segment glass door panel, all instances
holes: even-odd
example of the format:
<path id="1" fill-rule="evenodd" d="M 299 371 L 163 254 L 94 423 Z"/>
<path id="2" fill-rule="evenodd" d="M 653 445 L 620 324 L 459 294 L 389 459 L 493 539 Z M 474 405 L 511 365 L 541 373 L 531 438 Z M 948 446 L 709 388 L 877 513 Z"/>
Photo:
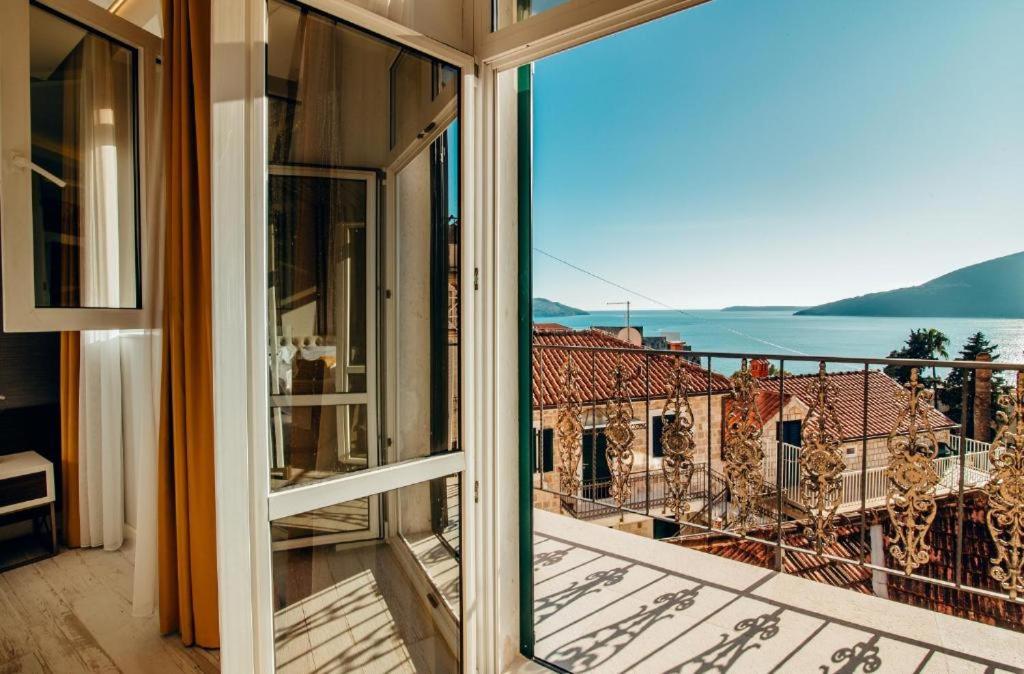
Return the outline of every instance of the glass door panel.
<path id="1" fill-rule="evenodd" d="M 281 672 L 348 671 L 399 671 L 449 673 L 459 671 L 460 636 L 449 606 L 454 603 L 457 611 L 461 584 L 461 562 L 441 548 L 432 534 L 425 537 L 414 536 L 413 547 L 390 544 L 386 539 L 360 543 L 339 542 L 338 530 L 365 526 L 369 499 L 359 499 L 277 520 L 271 524 L 274 627 L 276 667 Z M 429 500 L 421 498 L 429 489 L 429 483 L 419 483 L 378 495 L 386 506 L 402 513 L 402 521 L 410 530 L 429 529 L 431 514 Z M 459 538 L 459 517 L 453 512 L 450 535 Z M 423 582 L 423 568 L 434 582 Z"/>
<path id="2" fill-rule="evenodd" d="M 272 592 L 265 605 L 274 612 L 276 666 L 279 671 L 459 671 L 461 646 L 461 483 L 465 462 L 461 451 L 458 396 L 460 391 L 458 69 L 297 3 L 270 0 L 268 6 L 267 89 L 267 330 L 269 497 Z"/>

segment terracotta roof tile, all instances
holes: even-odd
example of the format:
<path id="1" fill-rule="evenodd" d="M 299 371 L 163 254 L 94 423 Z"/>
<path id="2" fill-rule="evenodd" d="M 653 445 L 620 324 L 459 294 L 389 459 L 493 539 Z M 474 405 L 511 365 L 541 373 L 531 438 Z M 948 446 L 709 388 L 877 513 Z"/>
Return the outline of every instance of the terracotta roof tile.
<path id="1" fill-rule="evenodd" d="M 870 570 L 855 564 L 836 561 L 811 553 L 790 550 L 786 552 L 784 560 L 784 571 L 789 574 L 867 594 L 872 594 Z M 719 556 L 765 568 L 774 568 L 775 558 L 775 547 L 751 540 L 720 539 L 705 546 L 699 544 L 694 547 Z M 860 556 L 860 527 L 855 525 L 837 527 L 837 542 L 825 548 L 824 552 L 829 555 L 857 560 Z M 783 536 L 787 544 L 796 547 L 811 548 L 809 541 L 799 532 L 790 531 Z M 774 532 L 761 531 L 750 534 L 763 538 L 770 536 L 774 537 Z"/>
<path id="2" fill-rule="evenodd" d="M 867 437 L 887 436 L 897 420 L 902 407 L 896 395 L 903 389 L 900 384 L 879 370 L 870 370 L 868 376 L 868 404 Z M 863 371 L 828 373 L 829 380 L 837 386 L 838 394 L 834 403 L 841 427 L 843 440 L 858 439 L 864 436 L 864 375 Z M 783 386 L 786 394 L 795 396 L 808 406 L 814 403 L 810 388 L 818 375 L 794 375 L 785 377 Z M 934 408 L 929 408 L 928 416 L 933 428 L 937 430 L 956 426 L 955 422 Z M 777 412 L 779 382 L 778 377 L 761 379 L 762 395 L 773 395 L 774 409 Z M 775 414 L 769 414 L 765 419 L 771 418 Z"/>
<path id="3" fill-rule="evenodd" d="M 665 398 L 668 392 L 670 371 L 681 356 L 653 355 L 642 347 L 632 345 L 599 330 L 547 330 L 535 328 L 533 334 L 534 344 L 543 347 L 533 349 L 532 377 L 533 381 L 533 406 L 537 407 L 543 402 L 544 407 L 554 407 L 564 401 L 561 386 L 568 358 L 571 353 L 580 378 L 582 399 L 587 402 L 608 400 L 613 391 L 613 371 L 619 359 L 630 377 L 627 386 L 627 394 L 634 400 L 652 399 Z M 687 384 L 691 395 L 707 394 L 709 374 L 707 370 L 684 360 L 688 378 Z M 729 379 L 714 372 L 711 376 L 711 393 L 724 393 L 731 390 Z M 595 350 L 584 352 L 558 349 L 559 346 L 587 347 Z M 649 388 L 645 378 L 645 367 L 650 367 Z M 620 353 L 599 350 L 603 348 L 625 349 Z"/>

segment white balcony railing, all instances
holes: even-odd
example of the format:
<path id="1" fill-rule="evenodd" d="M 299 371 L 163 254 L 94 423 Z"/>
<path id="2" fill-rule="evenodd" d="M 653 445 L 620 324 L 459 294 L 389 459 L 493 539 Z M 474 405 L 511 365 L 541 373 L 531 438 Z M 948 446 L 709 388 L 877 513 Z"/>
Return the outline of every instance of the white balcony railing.
<path id="1" fill-rule="evenodd" d="M 852 467 L 842 473 L 843 495 L 838 512 L 851 511 L 861 506 L 862 481 L 865 507 L 875 507 L 884 504 L 888 487 L 885 465 L 862 469 Z M 964 479 L 964 488 L 976 488 L 986 484 L 991 470 L 991 463 L 989 455 L 990 444 L 967 438 L 966 444 Z M 941 481 L 936 491 L 939 495 L 958 491 L 960 478 L 959 461 L 961 438 L 953 435 L 950 439 L 951 455 L 935 459 L 933 463 Z M 800 504 L 800 488 L 799 447 L 783 442 L 783 465 L 782 488 L 785 499 L 794 504 Z M 771 440 L 765 440 L 766 456 L 764 463 L 764 478 L 771 484 L 776 484 L 776 442 Z"/>

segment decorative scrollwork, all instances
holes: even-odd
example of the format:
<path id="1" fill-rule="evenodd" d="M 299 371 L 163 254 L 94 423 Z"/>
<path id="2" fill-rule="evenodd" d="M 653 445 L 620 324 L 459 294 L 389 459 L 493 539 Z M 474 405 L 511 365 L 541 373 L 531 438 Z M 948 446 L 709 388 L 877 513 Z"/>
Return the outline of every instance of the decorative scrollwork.
<path id="1" fill-rule="evenodd" d="M 556 424 L 558 439 L 559 464 L 558 468 L 560 492 L 564 495 L 576 496 L 580 493 L 581 483 L 579 470 L 582 454 L 582 396 L 580 388 L 580 376 L 570 352 L 567 358 L 561 382 L 561 402 L 559 406 Z M 561 502 L 562 509 L 575 514 L 575 503 L 573 499 L 562 497 Z"/>
<path id="2" fill-rule="evenodd" d="M 723 456 L 726 479 L 736 511 L 740 532 L 745 533 L 756 511 L 756 502 L 764 493 L 762 431 L 763 421 L 756 405 L 757 382 L 750 372 L 747 359 L 743 359 L 739 370 L 732 375 L 731 407 L 726 420 L 726 436 Z"/>
<path id="3" fill-rule="evenodd" d="M 989 507 L 986 518 L 988 528 L 996 549 L 996 556 L 990 560 L 989 574 L 1015 600 L 1024 588 L 1024 499 L 1024 373 L 1018 373 L 1015 394 L 1001 394 L 997 401 L 1002 410 L 997 412 L 997 434 L 989 450 L 989 459 L 993 469 L 985 489 L 989 498 Z"/>
<path id="4" fill-rule="evenodd" d="M 607 440 L 606 457 L 611 476 L 610 493 L 620 513 L 620 522 L 624 518 L 621 510 L 631 496 L 631 486 L 630 477 L 634 458 L 632 449 L 635 433 L 632 428 L 633 417 L 632 404 L 626 389 L 627 379 L 620 356 L 612 372 L 613 388 L 611 396 L 606 404 L 607 424 L 603 431 Z"/>
<path id="5" fill-rule="evenodd" d="M 931 426 L 928 414 L 933 401 L 933 393 L 918 382 L 918 368 L 912 368 L 910 382 L 896 396 L 902 407 L 899 416 L 888 436 L 887 443 L 890 457 L 886 473 L 888 482 L 886 505 L 895 539 L 888 551 L 902 566 L 905 574 L 909 575 L 918 567 L 928 562 L 931 547 L 924 541 L 936 514 L 936 487 L 940 479 L 934 464 L 939 445 Z"/>
<path id="6" fill-rule="evenodd" d="M 691 510 L 687 497 L 694 474 L 695 441 L 693 432 L 694 416 L 687 393 L 686 381 L 687 371 L 682 359 L 677 359 L 670 373 L 667 391 L 667 400 L 662 412 L 662 419 L 666 422 L 663 427 L 661 439 L 663 450 L 662 469 L 667 487 L 666 504 L 678 521 L 682 521 L 684 515 Z"/>
<path id="7" fill-rule="evenodd" d="M 802 446 L 799 462 L 801 475 L 800 482 L 801 501 L 809 509 L 812 521 L 804 527 L 804 535 L 814 544 L 816 552 L 821 553 L 825 546 L 836 543 L 835 520 L 838 507 L 842 500 L 842 474 L 845 469 L 844 458 L 840 450 L 842 431 L 838 415 L 834 406 L 834 401 L 838 395 L 838 387 L 827 376 L 825 363 L 821 361 L 817 378 L 811 385 L 809 392 L 814 400 L 803 423 Z"/>

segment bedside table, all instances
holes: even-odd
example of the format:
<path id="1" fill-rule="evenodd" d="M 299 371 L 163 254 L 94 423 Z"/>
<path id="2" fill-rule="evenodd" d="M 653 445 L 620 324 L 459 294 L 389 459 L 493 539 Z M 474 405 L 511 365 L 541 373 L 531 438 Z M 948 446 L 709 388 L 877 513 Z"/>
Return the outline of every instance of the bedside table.
<path id="1" fill-rule="evenodd" d="M 42 508 L 48 508 L 51 550 L 51 555 L 56 554 L 57 550 L 55 511 L 55 497 L 53 464 L 32 450 L 0 457 L 0 517 L 22 512 L 28 513 Z"/>

